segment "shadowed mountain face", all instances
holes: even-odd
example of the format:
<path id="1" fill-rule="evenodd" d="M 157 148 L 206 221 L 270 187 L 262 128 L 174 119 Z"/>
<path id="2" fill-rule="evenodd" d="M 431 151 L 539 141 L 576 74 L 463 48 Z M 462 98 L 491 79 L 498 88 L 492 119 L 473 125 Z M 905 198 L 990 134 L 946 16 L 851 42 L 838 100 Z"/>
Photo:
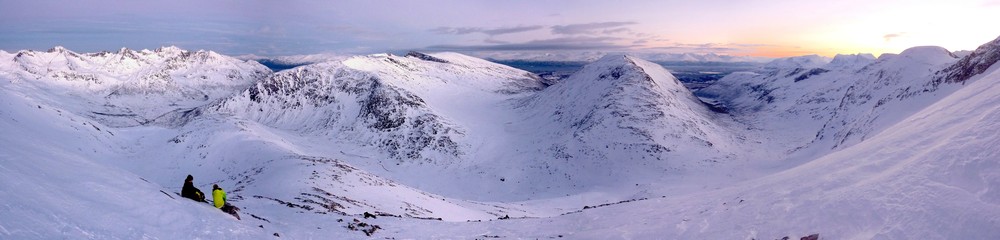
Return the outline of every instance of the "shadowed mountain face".
<path id="1" fill-rule="evenodd" d="M 944 83 L 963 83 L 974 76 L 982 73 L 991 68 L 996 62 L 1000 61 L 1000 38 L 981 46 L 967 56 L 964 57 L 955 64 L 943 70 L 938 78 L 935 79 L 935 86 Z"/>
<path id="2" fill-rule="evenodd" d="M 308 66 L 282 72 L 255 84 L 235 97 L 224 100 L 209 108 L 219 112 L 236 114 L 267 125 L 311 135 L 325 135 L 355 141 L 364 146 L 375 146 L 394 159 L 432 162 L 435 158 L 424 156 L 424 151 L 433 152 L 454 159 L 463 154 L 456 140 L 463 136 L 461 131 L 434 113 L 421 98 L 402 88 L 393 85 L 377 75 L 337 65 L 320 65 Z"/>

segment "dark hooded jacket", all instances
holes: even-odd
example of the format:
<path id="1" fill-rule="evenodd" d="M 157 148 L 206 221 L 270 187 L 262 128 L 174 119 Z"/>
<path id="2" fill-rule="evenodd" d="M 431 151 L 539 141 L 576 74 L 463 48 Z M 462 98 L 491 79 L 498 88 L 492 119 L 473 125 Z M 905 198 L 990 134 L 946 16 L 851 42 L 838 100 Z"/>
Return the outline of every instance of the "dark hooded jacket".
<path id="1" fill-rule="evenodd" d="M 184 184 L 181 192 L 181 196 L 187 198 L 197 201 L 201 202 L 205 202 L 205 197 L 203 193 L 197 188 L 193 184 L 193 179 L 190 175 L 186 180 Z"/>

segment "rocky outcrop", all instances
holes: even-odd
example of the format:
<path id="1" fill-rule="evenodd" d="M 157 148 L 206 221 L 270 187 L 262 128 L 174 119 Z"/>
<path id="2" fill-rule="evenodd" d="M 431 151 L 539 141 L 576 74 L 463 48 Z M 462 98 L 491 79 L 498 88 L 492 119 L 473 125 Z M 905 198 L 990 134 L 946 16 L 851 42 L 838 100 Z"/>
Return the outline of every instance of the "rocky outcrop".
<path id="1" fill-rule="evenodd" d="M 977 49 L 966 56 L 953 65 L 941 71 L 939 76 L 934 81 L 935 86 L 945 83 L 963 83 L 974 76 L 984 72 L 1000 60 L 1000 38 L 998 38 L 977 48 Z"/>

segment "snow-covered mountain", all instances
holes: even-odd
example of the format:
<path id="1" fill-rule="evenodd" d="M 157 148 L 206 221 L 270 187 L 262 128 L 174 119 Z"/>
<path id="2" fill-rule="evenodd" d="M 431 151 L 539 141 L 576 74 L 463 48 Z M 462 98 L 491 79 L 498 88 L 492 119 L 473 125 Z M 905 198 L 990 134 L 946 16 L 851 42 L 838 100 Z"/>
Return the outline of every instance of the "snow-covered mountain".
<path id="1" fill-rule="evenodd" d="M 407 56 L 383 55 L 358 56 L 339 62 L 330 62 L 306 66 L 278 73 L 252 86 L 239 95 L 210 107 L 216 111 L 234 114 L 282 129 L 323 134 L 345 141 L 353 141 L 362 146 L 373 146 L 399 161 L 435 162 L 450 164 L 460 159 L 468 150 L 469 145 L 462 142 L 466 129 L 438 111 L 453 113 L 457 111 L 449 108 L 456 104 L 445 94 L 449 92 L 512 95 L 540 90 L 547 85 L 542 80 L 529 73 L 480 60 L 454 54 L 439 54 L 437 58 L 415 53 Z"/>
<path id="2" fill-rule="evenodd" d="M 790 57 L 786 58 L 782 58 L 776 59 L 764 64 L 763 69 L 772 69 L 776 70 L 787 69 L 810 69 L 820 67 L 827 64 L 831 62 L 831 59 L 817 55 L 805 55 L 807 56 Z M 840 58 L 844 58 L 843 56 Z"/>
<path id="3" fill-rule="evenodd" d="M 519 108 L 526 116 L 518 123 L 528 128 L 519 134 L 522 142 L 529 142 L 513 148 L 527 153 L 509 157 L 510 161 L 526 161 L 517 165 L 531 167 L 525 177 L 534 182 L 552 182 L 549 175 L 564 176 L 573 184 L 582 186 L 618 185 L 624 182 L 643 183 L 664 176 L 677 175 L 693 166 L 708 165 L 726 160 L 734 154 L 734 131 L 724 124 L 725 117 L 711 111 L 674 77 L 659 65 L 627 55 L 608 55 L 588 65 L 568 78 L 520 102 Z"/>
<path id="4" fill-rule="evenodd" d="M 853 69 L 860 69 L 876 61 L 876 58 L 871 54 L 837 54 L 829 63 L 823 66 L 823 68 L 828 69 L 838 69 L 842 68 Z"/>
<path id="5" fill-rule="evenodd" d="M 958 61 L 955 55 L 940 47 L 915 47 L 896 55 L 884 55 L 876 61 L 870 54 L 838 55 L 833 61 L 819 66 L 816 57 L 780 59 L 776 60 L 757 72 L 734 73 L 722 79 L 714 85 L 702 90 L 702 95 L 719 96 L 715 100 L 738 116 L 743 116 L 745 122 L 756 122 L 753 126 L 776 131 L 781 128 L 784 133 L 780 138 L 791 146 L 793 151 L 815 146 L 821 149 L 840 148 L 858 143 L 945 96 L 956 88 L 947 86 L 939 90 L 933 83 L 937 73 Z"/>
<path id="6" fill-rule="evenodd" d="M 195 107 L 231 94 L 270 74 L 269 70 L 256 62 L 239 60 L 210 51 L 189 52 L 175 47 L 165 47 L 154 50 L 134 50 L 123 48 L 116 52 L 107 52 L 80 54 L 61 47 L 56 47 L 44 52 L 23 50 L 4 60 L 3 72 L 15 80 L 25 82 L 14 86 L 25 90 L 44 93 L 41 97 L 51 98 L 51 104 L 78 104 L 73 108 L 82 108 L 78 113 L 112 126 L 132 126 L 144 123 L 172 109 L 182 107 Z M 73 102 L 61 101 L 62 94 L 78 98 Z"/>
<path id="7" fill-rule="evenodd" d="M 548 82 L 526 72 L 456 53 L 356 56 L 272 73 L 259 64 L 204 51 L 190 52 L 174 48 L 82 54 L 63 49 L 0 54 L 0 196 L 0 238 L 297 238 L 494 238 L 641 238 L 778 239 L 819 233 L 823 238 L 848 239 L 893 238 L 997 238 L 1000 212 L 997 122 L 1000 44 L 996 40 L 962 57 L 937 47 L 916 47 L 895 55 L 839 55 L 832 59 L 814 56 L 778 60 L 754 72 L 733 73 L 702 92 L 700 100 L 660 66 L 634 56 L 606 55 L 561 82 Z M 176 196 L 187 173 L 203 191 L 216 183 L 229 191 L 230 201 L 243 209 L 241 222 L 217 210 Z M 376 220 L 363 217 L 365 211 L 379 216 Z"/>

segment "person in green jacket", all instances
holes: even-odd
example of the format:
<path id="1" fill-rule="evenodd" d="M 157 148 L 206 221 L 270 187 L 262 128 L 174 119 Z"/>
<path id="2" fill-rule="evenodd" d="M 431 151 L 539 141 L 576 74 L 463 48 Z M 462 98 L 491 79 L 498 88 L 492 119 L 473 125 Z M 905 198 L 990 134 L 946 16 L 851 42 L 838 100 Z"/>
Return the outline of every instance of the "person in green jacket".
<path id="1" fill-rule="evenodd" d="M 213 200 L 214 206 L 220 209 L 224 212 L 228 213 L 240 220 L 238 213 L 239 208 L 232 205 L 227 202 L 226 195 L 225 191 L 216 184 L 213 184 Z"/>

